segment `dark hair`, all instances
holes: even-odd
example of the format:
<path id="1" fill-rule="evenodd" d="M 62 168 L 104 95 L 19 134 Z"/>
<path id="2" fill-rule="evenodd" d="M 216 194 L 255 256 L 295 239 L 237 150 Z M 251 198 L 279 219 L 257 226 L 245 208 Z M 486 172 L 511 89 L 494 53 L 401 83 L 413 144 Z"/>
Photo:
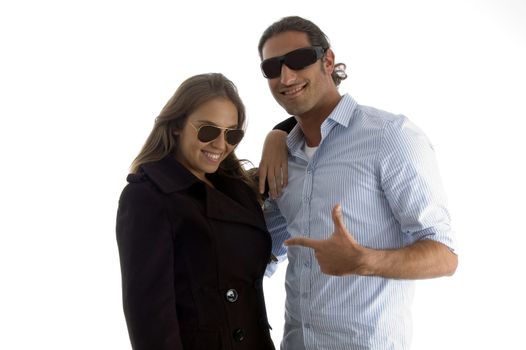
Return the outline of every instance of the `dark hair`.
<path id="1" fill-rule="evenodd" d="M 190 114 L 201 105 L 217 97 L 228 99 L 235 105 L 238 115 L 237 128 L 245 128 L 246 118 L 244 105 L 233 82 L 220 73 L 207 73 L 193 76 L 184 81 L 169 100 L 155 120 L 153 128 L 140 152 L 133 162 L 131 168 L 132 173 L 138 172 L 141 165 L 148 162 L 159 160 L 170 154 L 174 154 L 177 148 L 179 136 L 174 131 L 183 129 Z M 241 162 L 232 151 L 227 158 L 220 163 L 217 173 L 232 177 L 240 178 L 251 186 L 254 185 L 244 169 Z"/>
<path id="2" fill-rule="evenodd" d="M 263 33 L 258 44 L 258 50 L 260 58 L 262 59 L 262 49 L 267 40 L 276 35 L 284 32 L 295 31 L 306 33 L 308 37 L 311 46 L 320 46 L 326 49 L 330 48 L 329 39 L 317 25 L 308 20 L 298 16 L 291 16 L 283 18 L 269 26 Z M 341 81 L 347 78 L 347 74 L 345 73 L 346 65 L 343 63 L 336 63 L 332 74 L 332 78 L 336 86 L 339 86 Z"/>

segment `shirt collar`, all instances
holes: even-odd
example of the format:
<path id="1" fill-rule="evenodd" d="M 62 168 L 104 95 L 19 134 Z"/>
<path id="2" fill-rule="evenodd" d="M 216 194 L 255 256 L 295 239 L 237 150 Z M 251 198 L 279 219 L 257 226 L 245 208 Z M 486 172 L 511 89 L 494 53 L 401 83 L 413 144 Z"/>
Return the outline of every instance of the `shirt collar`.
<path id="1" fill-rule="evenodd" d="M 344 94 L 332 112 L 328 116 L 322 124 L 321 127 L 322 141 L 328 134 L 336 124 L 342 125 L 343 127 L 347 127 L 351 124 L 357 104 L 357 102 L 348 94 Z M 298 123 L 291 131 L 287 139 L 287 144 L 291 153 L 301 148 L 304 142 L 303 134 Z"/>

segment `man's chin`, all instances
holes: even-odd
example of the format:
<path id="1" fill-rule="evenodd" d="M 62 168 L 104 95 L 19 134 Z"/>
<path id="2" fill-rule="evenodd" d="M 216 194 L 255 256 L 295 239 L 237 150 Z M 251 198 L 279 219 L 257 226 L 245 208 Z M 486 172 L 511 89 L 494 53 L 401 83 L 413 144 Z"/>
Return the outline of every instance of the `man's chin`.
<path id="1" fill-rule="evenodd" d="M 302 114 L 303 109 L 299 106 L 297 104 L 285 103 L 280 103 L 280 104 L 288 114 L 295 116 Z"/>

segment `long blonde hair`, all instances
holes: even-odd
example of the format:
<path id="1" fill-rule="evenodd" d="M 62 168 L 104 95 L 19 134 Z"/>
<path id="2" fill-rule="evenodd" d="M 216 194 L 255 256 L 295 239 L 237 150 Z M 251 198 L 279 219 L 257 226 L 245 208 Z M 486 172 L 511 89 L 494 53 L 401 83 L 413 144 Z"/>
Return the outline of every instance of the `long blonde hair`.
<path id="1" fill-rule="evenodd" d="M 246 117 L 244 105 L 233 82 L 220 73 L 207 73 L 193 76 L 184 81 L 165 105 L 156 119 L 152 130 L 141 150 L 131 165 L 131 173 L 137 173 L 141 165 L 145 163 L 159 160 L 170 154 L 174 154 L 178 146 L 178 135 L 173 131 L 179 131 L 183 129 L 190 114 L 201 105 L 217 97 L 226 98 L 234 104 L 238 113 L 238 122 L 237 127 L 245 129 Z M 233 151 L 221 164 L 218 170 L 220 174 L 241 179 L 255 189 L 253 180 L 249 177 L 243 167 L 243 162 L 237 159 Z"/>

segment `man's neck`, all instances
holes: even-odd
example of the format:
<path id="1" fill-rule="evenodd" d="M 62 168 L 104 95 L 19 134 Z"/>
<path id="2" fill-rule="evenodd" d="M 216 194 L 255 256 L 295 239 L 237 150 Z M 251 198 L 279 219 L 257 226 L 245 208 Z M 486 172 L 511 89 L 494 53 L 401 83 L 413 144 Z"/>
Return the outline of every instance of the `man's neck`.
<path id="1" fill-rule="evenodd" d="M 328 102 L 319 108 L 314 109 L 300 116 L 297 116 L 296 118 L 302 130 L 307 146 L 312 147 L 318 146 L 321 141 L 321 126 L 322 124 L 332 112 L 339 102 L 342 97 L 338 94 L 337 94 L 328 99 Z"/>

